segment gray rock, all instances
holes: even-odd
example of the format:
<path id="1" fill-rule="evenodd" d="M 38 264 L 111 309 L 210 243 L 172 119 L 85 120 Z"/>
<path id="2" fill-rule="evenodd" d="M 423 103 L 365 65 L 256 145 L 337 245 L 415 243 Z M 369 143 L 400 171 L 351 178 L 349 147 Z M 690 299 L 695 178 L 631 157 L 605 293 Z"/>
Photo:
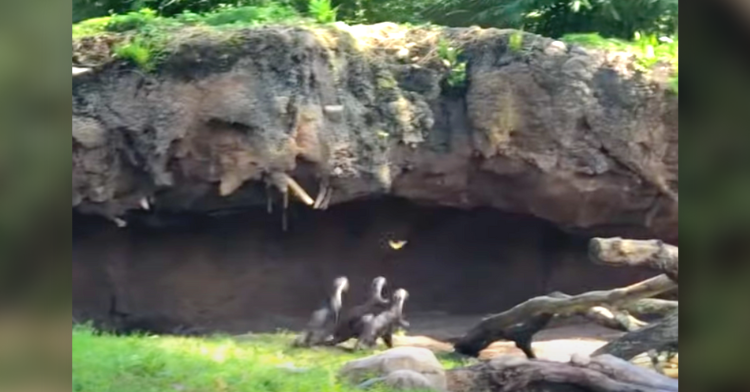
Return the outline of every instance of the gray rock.
<path id="1" fill-rule="evenodd" d="M 365 382 L 366 386 L 378 382 L 383 382 L 390 386 L 407 385 L 414 385 L 426 382 L 433 390 L 446 390 L 445 370 L 432 351 L 425 348 L 413 347 L 397 347 L 372 356 L 348 362 L 342 368 L 339 373 L 341 377 L 356 385 Z M 380 380 L 372 381 L 364 381 L 372 378 Z"/>
<path id="2" fill-rule="evenodd" d="M 636 236 L 677 241 L 678 102 L 667 86 L 644 76 L 622 74 L 629 59 L 611 59 L 596 50 L 589 51 L 525 33 L 524 37 L 540 44 L 521 55 L 503 50 L 509 30 L 449 29 L 443 34 L 477 34 L 465 47 L 467 90 L 449 96 L 440 89 L 445 69 L 427 62 L 416 68 L 382 50 L 366 56 L 353 55 L 346 40 L 331 40 L 342 47 L 330 49 L 316 34 L 304 28 L 266 27 L 236 32 L 232 40 L 197 35 L 180 44 L 180 49 L 166 57 L 157 75 L 123 71 L 120 67 L 99 67 L 97 73 L 73 78 L 73 196 L 78 208 L 122 212 L 135 208 L 128 193 L 153 194 L 146 186 L 156 186 L 171 198 L 159 210 L 215 211 L 225 206 L 226 198 L 214 197 L 219 185 L 226 197 L 271 172 L 292 172 L 301 158 L 310 164 L 311 179 L 337 176 L 334 204 L 386 194 L 445 206 L 486 207 L 533 215 L 569 229 L 602 237 L 605 226 Z M 370 37 L 392 34 L 429 46 L 436 42 L 417 39 L 431 34 L 416 28 L 403 33 L 398 25 L 362 26 Z M 251 195 L 237 199 L 232 207 L 266 206 L 265 197 Z M 100 46 L 74 45 L 75 57 L 97 58 L 87 51 Z M 385 183 L 379 174 L 387 164 L 392 175 Z M 421 54 L 435 48 L 414 46 L 410 51 Z M 131 175 L 135 168 L 144 178 Z"/>

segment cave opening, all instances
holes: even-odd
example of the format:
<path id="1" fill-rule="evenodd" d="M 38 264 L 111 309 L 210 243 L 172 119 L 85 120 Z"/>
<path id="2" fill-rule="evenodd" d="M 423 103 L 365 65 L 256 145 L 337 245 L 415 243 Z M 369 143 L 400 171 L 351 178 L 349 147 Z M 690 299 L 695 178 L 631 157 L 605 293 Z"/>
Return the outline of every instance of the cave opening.
<path id="1" fill-rule="evenodd" d="M 337 204 L 322 212 L 294 202 L 290 207 L 288 231 L 282 231 L 279 211 L 269 214 L 264 206 L 221 216 L 161 216 L 168 225 L 147 225 L 148 219 L 134 220 L 126 227 L 119 228 L 110 221 L 73 212 L 73 304 L 76 319 L 105 319 L 111 295 L 117 295 L 120 307 L 131 314 L 164 316 L 206 329 L 234 333 L 302 328 L 309 314 L 324 299 L 326 289 L 336 276 L 346 275 L 352 287 L 345 299 L 345 306 L 362 302 L 371 278 L 381 275 L 388 279 L 387 293 L 403 286 L 411 293 L 405 309 L 408 314 L 441 314 L 480 317 L 507 309 L 529 298 L 556 290 L 571 294 L 626 285 L 649 277 L 652 273 L 593 265 L 586 256 L 588 238 L 563 232 L 553 224 L 530 216 L 504 213 L 493 209 L 466 210 L 417 204 L 401 199 L 389 197 Z"/>

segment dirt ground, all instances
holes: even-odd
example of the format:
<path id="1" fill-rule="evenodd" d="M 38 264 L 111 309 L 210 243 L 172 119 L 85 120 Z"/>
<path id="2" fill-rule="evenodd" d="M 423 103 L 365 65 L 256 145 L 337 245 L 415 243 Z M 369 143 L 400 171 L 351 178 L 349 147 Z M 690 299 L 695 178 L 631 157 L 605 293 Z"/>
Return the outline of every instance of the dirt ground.
<path id="1" fill-rule="evenodd" d="M 532 345 L 535 352 L 539 358 L 564 362 L 569 360 L 572 354 L 588 354 L 610 341 L 624 334 L 595 324 L 570 320 L 569 325 L 558 325 L 542 331 L 537 334 Z M 444 340 L 460 336 L 478 322 L 483 316 L 471 317 L 440 315 L 418 315 L 408 317 L 412 327 L 406 336 L 399 336 L 395 339 L 395 344 L 399 346 L 417 346 L 429 348 L 434 351 L 452 351 L 452 345 Z M 512 342 L 506 341 L 497 341 L 491 345 L 480 354 L 480 359 L 486 359 L 501 355 L 516 355 L 521 357 L 525 356 Z"/>
<path id="2" fill-rule="evenodd" d="M 612 330 L 577 318 L 553 322 L 550 327 L 538 333 L 535 337 L 532 345 L 538 358 L 566 362 L 572 354 L 589 354 L 606 343 L 620 336 L 624 333 Z M 394 337 L 394 345 L 399 346 L 411 346 L 424 347 L 438 353 L 453 351 L 451 340 L 461 336 L 486 315 L 467 316 L 446 314 L 438 312 L 426 312 L 405 315 L 411 324 L 407 333 Z M 480 359 L 487 359 L 500 355 L 513 355 L 524 357 L 523 353 L 511 341 L 496 341 L 480 354 Z M 304 319 L 276 318 L 272 317 L 264 321 L 253 323 L 252 330 L 247 332 L 262 332 L 273 330 L 270 325 L 274 322 L 298 326 L 304 325 Z M 353 340 L 342 346 L 353 346 Z M 296 331 L 296 327 L 287 330 Z"/>

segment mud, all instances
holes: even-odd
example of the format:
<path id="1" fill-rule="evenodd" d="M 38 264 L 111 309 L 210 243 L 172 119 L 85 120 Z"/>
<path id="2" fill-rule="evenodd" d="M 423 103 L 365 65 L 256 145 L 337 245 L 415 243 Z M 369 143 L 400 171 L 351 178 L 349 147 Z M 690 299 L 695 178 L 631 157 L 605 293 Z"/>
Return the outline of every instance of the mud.
<path id="1" fill-rule="evenodd" d="M 593 265 L 586 257 L 586 238 L 567 234 L 539 219 L 484 209 L 468 211 L 441 207 L 418 206 L 403 200 L 393 198 L 340 204 L 321 212 L 296 204 L 291 205 L 288 232 L 282 232 L 278 213 L 269 214 L 262 207 L 227 216 L 174 216 L 169 227 L 149 227 L 150 219 L 133 220 L 123 229 L 106 220 L 74 214 L 73 259 L 73 306 L 76 319 L 99 319 L 106 314 L 110 294 L 117 294 L 122 310 L 138 315 L 158 315 L 178 319 L 189 325 L 233 333 L 273 331 L 277 329 L 299 329 L 325 293 L 331 279 L 341 274 L 350 277 L 351 290 L 344 300 L 346 307 L 364 300 L 371 278 L 380 274 L 388 278 L 387 294 L 402 286 L 412 293 L 405 307 L 406 315 L 444 314 L 475 320 L 486 314 L 500 311 L 527 299 L 553 290 L 575 293 L 629 284 L 650 276 L 651 272 L 616 269 Z M 408 241 L 400 250 L 392 249 L 388 240 Z M 470 327 L 473 322 L 457 323 L 460 330 Z M 430 332 L 417 321 L 417 332 Z"/>

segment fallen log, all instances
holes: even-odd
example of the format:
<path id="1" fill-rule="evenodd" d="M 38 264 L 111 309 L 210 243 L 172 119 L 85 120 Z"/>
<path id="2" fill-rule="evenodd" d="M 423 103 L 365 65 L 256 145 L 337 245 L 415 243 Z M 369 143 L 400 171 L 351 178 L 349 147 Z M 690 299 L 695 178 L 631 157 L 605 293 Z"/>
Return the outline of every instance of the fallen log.
<path id="1" fill-rule="evenodd" d="M 625 311 L 620 310 L 610 306 L 595 306 L 583 312 L 579 312 L 575 313 L 593 322 L 608 328 L 627 332 L 636 330 L 648 324 L 636 318 Z M 557 298 L 570 298 L 570 295 L 560 292 L 554 292 L 547 295 Z"/>
<path id="2" fill-rule="evenodd" d="M 594 352 L 592 356 L 607 354 L 626 360 L 630 360 L 640 354 L 651 350 L 664 351 L 672 351 L 676 352 L 678 347 L 678 324 L 679 318 L 677 309 L 661 320 L 638 330 L 630 332 L 615 340 L 601 347 Z"/>
<path id="3" fill-rule="evenodd" d="M 449 387 L 451 391 L 460 392 L 483 390 L 495 392 L 540 391 L 572 391 L 627 392 L 678 392 L 678 381 L 620 359 L 607 355 L 592 357 L 574 355 L 568 363 L 542 360 L 529 360 L 512 356 L 501 356 L 474 366 L 448 371 Z"/>
<path id="4" fill-rule="evenodd" d="M 618 309 L 626 311 L 638 319 L 649 318 L 656 316 L 660 318 L 664 317 L 678 308 L 678 301 L 653 298 L 645 298 L 638 300 L 621 304 Z"/>
<path id="5" fill-rule="evenodd" d="M 546 295 L 532 298 L 500 314 L 489 316 L 468 331 L 454 346 L 456 352 L 475 357 L 495 340 L 511 340 L 531 358 L 535 357 L 530 347 L 531 339 L 533 335 L 546 326 L 554 315 L 569 315 L 577 313 L 584 313 L 596 306 L 614 306 L 643 298 L 648 298 L 673 289 L 677 285 L 665 275 L 661 275 L 626 287 L 603 291 L 593 291 L 564 298 Z"/>
<path id="6" fill-rule="evenodd" d="M 599 264 L 618 267 L 645 267 L 665 274 L 676 283 L 678 279 L 678 247 L 666 244 L 659 240 L 637 240 L 623 239 L 619 237 L 612 238 L 592 238 L 589 243 L 588 253 L 590 258 L 595 264 Z"/>

